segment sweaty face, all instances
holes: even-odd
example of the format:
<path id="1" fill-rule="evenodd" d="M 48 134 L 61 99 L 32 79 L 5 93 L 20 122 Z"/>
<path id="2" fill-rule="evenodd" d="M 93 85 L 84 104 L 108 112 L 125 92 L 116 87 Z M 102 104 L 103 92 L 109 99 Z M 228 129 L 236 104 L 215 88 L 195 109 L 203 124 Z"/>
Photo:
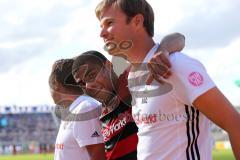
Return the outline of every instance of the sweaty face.
<path id="1" fill-rule="evenodd" d="M 120 8 L 116 7 L 109 7 L 109 8 L 105 10 L 100 18 L 100 22 L 101 30 L 100 37 L 102 37 L 104 41 L 105 45 L 105 50 L 111 55 L 119 56 L 125 58 L 127 58 L 128 52 L 131 48 L 133 46 L 132 35 L 134 31 L 133 25 L 131 23 L 127 23 L 127 19 L 126 15 L 122 12 Z"/>
<path id="2" fill-rule="evenodd" d="M 115 84 L 114 79 L 116 79 L 115 75 L 111 69 L 106 67 L 105 65 L 103 66 L 102 66 L 98 64 L 89 63 L 81 66 L 79 68 L 77 72 L 74 76 L 76 80 L 77 81 L 81 81 L 82 87 L 86 94 L 100 101 L 108 101 L 110 97 L 111 98 L 114 93 L 113 92 L 115 88 Z"/>

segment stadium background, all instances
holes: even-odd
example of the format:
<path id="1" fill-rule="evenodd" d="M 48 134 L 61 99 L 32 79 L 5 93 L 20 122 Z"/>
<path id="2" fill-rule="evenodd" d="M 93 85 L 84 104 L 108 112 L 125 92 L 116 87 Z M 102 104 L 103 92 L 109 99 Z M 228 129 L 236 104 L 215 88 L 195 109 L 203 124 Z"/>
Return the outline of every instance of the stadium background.
<path id="1" fill-rule="evenodd" d="M 59 125 L 60 120 L 56 117 L 55 112 L 54 106 L 44 105 L 40 106 L 0 106 L 0 160 L 11 160 L 15 159 L 20 160 L 48 160 L 53 159 L 54 145 Z M 217 160 L 221 159 L 228 160 L 233 159 L 233 155 L 231 151 L 231 147 L 227 133 L 212 123 L 212 134 L 214 138 L 214 142 L 213 157 Z M 236 107 L 239 111 L 240 111 L 240 107 Z"/>

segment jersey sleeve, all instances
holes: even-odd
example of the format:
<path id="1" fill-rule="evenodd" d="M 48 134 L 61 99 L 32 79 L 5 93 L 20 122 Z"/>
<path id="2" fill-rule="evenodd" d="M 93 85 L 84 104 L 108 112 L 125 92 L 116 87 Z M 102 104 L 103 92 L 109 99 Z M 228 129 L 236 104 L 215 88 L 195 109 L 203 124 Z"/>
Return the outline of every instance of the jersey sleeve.
<path id="1" fill-rule="evenodd" d="M 212 88 L 216 86 L 208 74 L 204 66 L 199 61 L 188 56 L 182 53 L 174 53 L 173 56 L 170 56 L 170 60 L 173 66 L 172 69 L 175 77 L 176 83 L 175 81 L 176 86 L 174 87 L 178 88 L 178 95 L 180 95 L 184 101 L 185 103 L 192 104 L 196 98 L 203 94 Z"/>
<path id="2" fill-rule="evenodd" d="M 81 147 L 95 144 L 104 143 L 103 138 L 101 131 L 101 124 L 99 118 L 100 117 L 91 117 L 90 115 L 89 119 L 85 117 L 83 121 L 80 117 L 80 119 L 76 119 L 73 126 L 73 135 L 75 139 L 79 145 Z M 80 113 L 79 115 L 83 116 L 88 114 L 95 109 L 101 106 L 97 106 L 97 104 L 85 101 L 86 102 L 82 102 L 76 109 L 78 110 L 73 113 Z"/>

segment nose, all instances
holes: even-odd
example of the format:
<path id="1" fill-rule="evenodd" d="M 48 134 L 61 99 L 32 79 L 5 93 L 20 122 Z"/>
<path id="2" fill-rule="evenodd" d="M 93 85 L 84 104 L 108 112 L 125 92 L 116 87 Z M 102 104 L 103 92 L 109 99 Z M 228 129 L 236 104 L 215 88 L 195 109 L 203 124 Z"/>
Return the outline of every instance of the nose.
<path id="1" fill-rule="evenodd" d="M 100 32 L 100 37 L 102 38 L 106 38 L 107 34 L 107 32 L 106 28 L 103 27 Z"/>

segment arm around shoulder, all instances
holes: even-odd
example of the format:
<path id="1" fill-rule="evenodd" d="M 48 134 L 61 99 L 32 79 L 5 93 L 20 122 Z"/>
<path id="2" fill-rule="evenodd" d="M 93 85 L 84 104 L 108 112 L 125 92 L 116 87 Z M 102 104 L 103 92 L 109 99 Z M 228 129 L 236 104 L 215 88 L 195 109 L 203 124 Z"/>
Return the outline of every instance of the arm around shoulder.
<path id="1" fill-rule="evenodd" d="M 173 33 L 168 35 L 163 38 L 158 49 L 156 53 L 151 59 L 148 63 L 148 68 L 151 73 L 147 79 L 146 82 L 146 84 L 151 84 L 153 80 L 154 79 L 158 81 L 160 83 L 162 83 L 162 76 L 163 78 L 167 78 L 171 75 L 171 71 L 169 69 L 171 66 L 171 64 L 169 60 L 169 53 L 178 52 L 176 51 L 180 52 L 185 46 L 185 36 L 179 33 Z"/>
<path id="2" fill-rule="evenodd" d="M 98 143 L 100 144 L 95 144 L 86 146 L 88 152 L 90 156 L 91 160 L 104 160 L 106 159 L 105 154 L 104 143 Z"/>
<path id="3" fill-rule="evenodd" d="M 178 52 L 182 51 L 182 50 L 185 46 L 185 36 L 183 34 L 179 33 L 174 33 L 170 34 L 164 37 L 160 43 L 160 48 L 167 50 L 170 53 L 177 52 L 178 50 Z"/>

